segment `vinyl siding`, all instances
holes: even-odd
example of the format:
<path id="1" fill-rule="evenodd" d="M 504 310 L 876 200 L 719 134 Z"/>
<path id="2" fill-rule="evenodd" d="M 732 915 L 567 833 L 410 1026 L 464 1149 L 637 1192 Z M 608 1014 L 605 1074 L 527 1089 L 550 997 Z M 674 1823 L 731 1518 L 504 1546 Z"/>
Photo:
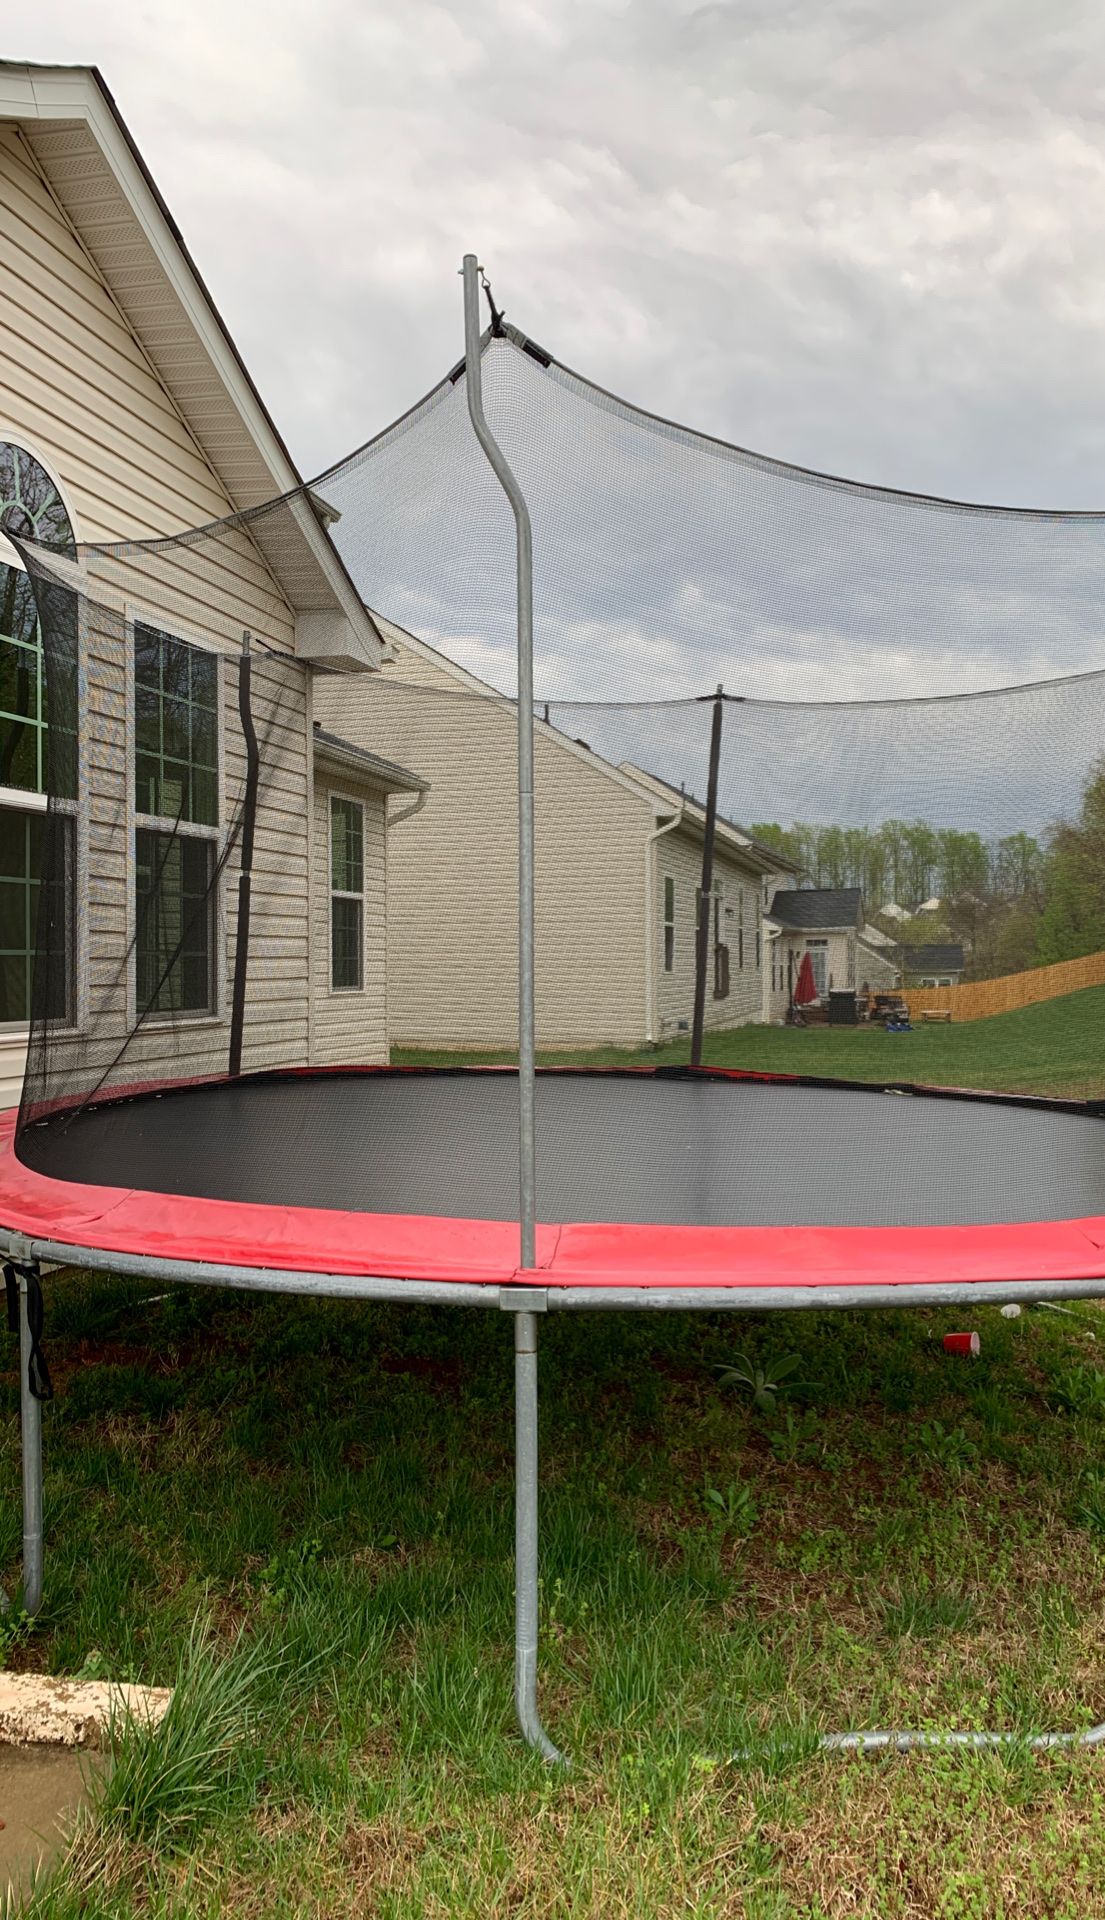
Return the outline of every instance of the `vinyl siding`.
<path id="1" fill-rule="evenodd" d="M 314 990 L 313 1059 L 316 1064 L 375 1064 L 387 1061 L 387 960 L 385 930 L 387 873 L 386 797 L 375 788 L 319 770 L 315 773 L 314 820 L 316 876 L 313 907 Z M 331 991 L 330 866 L 330 794 L 361 801 L 364 811 L 364 985 L 361 991 Z"/>
<path id="2" fill-rule="evenodd" d="M 347 739 L 417 770 L 431 787 L 424 810 L 388 832 L 388 1021 L 391 1046 L 435 1047 L 514 1046 L 517 1020 L 517 845 L 516 724 L 512 709 L 459 689 L 450 674 L 398 643 L 398 659 L 370 683 L 315 683 L 315 717 Z M 535 743 L 536 941 L 536 1028 L 539 1048 L 639 1043 L 644 1033 L 645 850 L 653 819 L 651 807 L 539 726 Z"/>
<path id="3" fill-rule="evenodd" d="M 658 1038 L 669 1039 L 691 1028 L 694 1002 L 697 900 L 702 868 L 702 843 L 677 829 L 656 841 L 656 961 Z M 730 993 L 725 999 L 714 999 L 714 917 L 711 911 L 705 1009 L 705 1031 L 717 1031 L 763 1019 L 763 969 L 756 966 L 756 933 L 762 922 L 762 884 L 760 875 L 744 868 L 720 851 L 715 851 L 714 884 L 722 899 L 726 943 L 730 951 Z M 665 878 L 675 881 L 675 938 L 672 972 L 664 971 L 664 912 Z M 740 965 L 739 929 L 743 910 L 744 966 Z"/>
<path id="4" fill-rule="evenodd" d="M 245 1067 L 307 1062 L 310 977 L 307 671 L 290 657 L 294 644 L 294 616 L 258 548 L 238 529 L 220 540 L 121 567 L 98 556 L 90 561 L 83 649 L 81 772 L 86 819 L 77 875 L 81 924 L 78 1015 L 94 1014 L 95 1032 L 54 1047 L 60 1070 L 95 1077 L 126 1032 L 131 984 L 124 954 L 133 926 L 132 740 L 128 687 L 129 623 L 138 617 L 188 640 L 212 644 L 225 655 L 221 672 L 224 834 L 242 793 L 246 759 L 237 708 L 237 662 L 244 627 L 266 645 L 254 658 L 254 710 L 266 760 L 255 849 Z M 143 538 L 201 525 L 231 512 L 231 503 L 58 204 L 19 130 L 0 126 L 0 435 L 26 445 L 60 481 L 82 542 Z M 217 949 L 220 989 L 217 1019 L 188 1031 L 188 1071 L 220 1070 L 227 1056 L 229 984 L 233 976 L 238 867 L 235 851 L 219 883 Z M 180 1064 L 181 1048 L 173 1033 L 149 1029 L 133 1042 L 115 1078 L 137 1079 Z"/>

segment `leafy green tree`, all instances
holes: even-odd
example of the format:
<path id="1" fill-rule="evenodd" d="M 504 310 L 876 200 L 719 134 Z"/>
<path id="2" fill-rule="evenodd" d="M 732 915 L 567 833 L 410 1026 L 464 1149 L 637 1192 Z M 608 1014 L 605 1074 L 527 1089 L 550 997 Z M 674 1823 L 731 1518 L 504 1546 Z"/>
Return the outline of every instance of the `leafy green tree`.
<path id="1" fill-rule="evenodd" d="M 1077 822 L 1060 824 L 1051 836 L 1045 879 L 1045 903 L 1038 923 L 1036 958 L 1041 965 L 1078 957 L 1105 948 L 1105 757 L 1096 763 L 1084 792 Z"/>

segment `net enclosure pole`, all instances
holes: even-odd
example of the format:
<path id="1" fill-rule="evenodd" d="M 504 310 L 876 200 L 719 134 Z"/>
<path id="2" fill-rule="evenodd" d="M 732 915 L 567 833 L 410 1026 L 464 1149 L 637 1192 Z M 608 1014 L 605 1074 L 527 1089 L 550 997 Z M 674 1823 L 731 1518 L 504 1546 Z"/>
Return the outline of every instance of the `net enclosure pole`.
<path id="1" fill-rule="evenodd" d="M 43 1587 L 43 1492 L 42 1405 L 32 1388 L 34 1342 L 30 1318 L 29 1288 L 26 1276 L 19 1276 L 20 1407 L 22 1490 L 23 1609 L 29 1615 L 36 1615 L 41 1604 Z"/>
<path id="2" fill-rule="evenodd" d="M 542 1725 L 537 1699 L 537 1668 L 539 1629 L 538 1438 L 537 1314 L 530 1310 L 514 1311 L 515 1389 L 515 1705 L 519 1725 L 527 1744 L 549 1762 L 562 1762 L 565 1756 L 556 1748 Z"/>
<path id="3" fill-rule="evenodd" d="M 532 535 L 529 512 L 520 487 L 487 422 L 483 407 L 479 307 L 480 268 L 475 254 L 465 254 L 463 264 L 466 387 L 468 410 L 476 436 L 513 510 L 516 526 L 517 606 L 518 895 L 518 988 L 520 1268 L 530 1271 L 536 1266 L 535 1077 L 534 942 L 534 758 Z"/>
<path id="4" fill-rule="evenodd" d="M 719 684 L 713 703 L 711 736 L 695 960 L 695 987 L 691 1055 L 691 1066 L 701 1065 L 704 1026 L 714 852 L 717 810 L 717 796 L 723 713 L 723 687 Z"/>
<path id="5" fill-rule="evenodd" d="M 246 751 L 247 766 L 242 825 L 228 1071 L 231 1078 L 239 1077 L 241 1070 L 250 937 L 251 891 L 260 764 L 260 753 L 252 712 L 251 683 L 251 634 L 245 630 L 242 637 L 242 649 L 238 670 L 238 705 Z"/>

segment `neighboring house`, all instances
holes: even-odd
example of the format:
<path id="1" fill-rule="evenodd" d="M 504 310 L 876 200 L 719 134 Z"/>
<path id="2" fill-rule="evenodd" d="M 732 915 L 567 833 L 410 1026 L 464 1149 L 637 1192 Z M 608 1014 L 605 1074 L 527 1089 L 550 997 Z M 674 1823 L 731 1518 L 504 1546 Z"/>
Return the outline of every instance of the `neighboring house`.
<path id="1" fill-rule="evenodd" d="M 315 985 L 311 1064 L 386 1059 L 388 1030 L 386 920 L 388 802 L 391 795 L 417 796 L 393 821 L 419 809 L 426 795 L 425 783 L 399 766 L 323 730 L 317 720 L 313 727 L 315 876 L 312 918 Z"/>
<path id="2" fill-rule="evenodd" d="M 431 787 L 426 807 L 388 837 L 388 1030 L 393 1044 L 426 1048 L 511 1047 L 517 1034 L 517 869 L 516 710 L 511 702 L 421 640 L 376 616 L 389 648 L 381 674 L 342 686 L 318 682 L 315 713 L 358 744 L 418 768 Z M 540 719 L 535 724 L 536 902 L 536 1028 L 539 1047 L 630 1046 L 667 1039 L 689 1029 L 693 1010 L 695 938 L 704 823 L 704 808 L 654 776 L 630 765 L 617 766 Z M 797 869 L 728 822 L 718 822 L 710 918 L 706 1022 L 713 1030 L 769 1017 L 762 920 L 765 903 Z"/>
<path id="3" fill-rule="evenodd" d="M 80 1060 L 94 1012 L 100 1041 L 125 1036 L 158 965 L 158 929 L 182 923 L 185 900 L 207 894 L 207 926 L 164 984 L 164 1011 L 195 1015 L 195 1068 L 224 1064 L 237 899 L 236 847 L 220 873 L 228 815 L 244 778 L 244 742 L 236 703 L 242 627 L 257 636 L 253 691 L 260 724 L 279 710 L 279 777 L 263 783 L 252 881 L 256 927 L 243 1063 L 247 1068 L 336 1057 L 327 974 L 337 967 L 346 1058 L 380 1061 L 388 1051 L 382 982 L 385 794 L 420 786 L 419 781 L 312 733 L 312 687 L 317 666 L 364 676 L 379 665 L 383 644 L 310 500 L 299 499 L 276 522 L 260 519 L 221 538 L 218 570 L 160 557 L 141 596 L 119 599 L 95 555 L 89 561 L 87 605 L 111 610 L 90 619 L 80 638 L 78 736 L 49 739 L 56 762 L 63 749 L 75 800 L 66 917 L 72 929 L 63 1027 L 55 1030 L 52 1055 Z M 0 524 L 66 552 L 76 543 L 148 539 L 203 525 L 296 488 L 296 471 L 100 78 L 93 70 L 0 64 Z M 47 742 L 41 635 L 16 551 L 0 539 L 0 1090 L 6 1103 L 18 1097 L 27 1038 Z M 154 1019 L 135 1044 L 134 1059 L 155 1069 L 164 1040 Z M 323 945 L 331 909 L 316 903 L 318 955 L 311 956 L 311 890 L 336 907 L 337 934 Z M 188 717 L 170 749 L 169 707 L 184 684 Z M 170 859 L 161 856 L 178 821 L 188 827 Z M 350 801 L 331 829 L 330 794 Z M 334 886 L 339 844 L 348 885 Z"/>
<path id="4" fill-rule="evenodd" d="M 900 952 L 904 985 L 914 987 L 946 987 L 960 984 L 965 965 L 964 947 L 958 943 L 937 943 L 901 947 Z"/>
<path id="5" fill-rule="evenodd" d="M 860 888 L 829 889 L 789 888 L 775 893 L 767 913 L 768 942 L 771 948 L 771 1012 L 774 1019 L 784 1015 L 804 957 L 809 954 L 818 998 L 824 1001 L 832 990 L 860 991 L 865 985 L 873 992 L 891 991 L 900 984 L 894 943 L 867 922 Z"/>

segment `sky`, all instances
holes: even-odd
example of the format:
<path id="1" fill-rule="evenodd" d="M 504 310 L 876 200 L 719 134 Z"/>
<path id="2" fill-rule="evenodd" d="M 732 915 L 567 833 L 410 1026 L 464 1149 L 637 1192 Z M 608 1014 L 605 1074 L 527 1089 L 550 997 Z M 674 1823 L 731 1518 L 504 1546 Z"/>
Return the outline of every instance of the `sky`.
<path id="1" fill-rule="evenodd" d="M 187 7 L 130 0 L 43 0 L 8 29 L 9 56 L 99 64 L 302 471 L 318 472 L 402 411 L 460 355 L 459 258 L 478 251 L 508 316 L 565 361 L 640 404 L 782 458 L 886 484 L 1016 504 L 1105 505 L 1105 11 L 1092 0 L 931 0 L 921 9 L 886 0 L 453 0 L 190 0 Z"/>
<path id="2" fill-rule="evenodd" d="M 932 0 L 922 9 L 881 0 L 478 0 L 191 0 L 187 7 L 128 0 L 43 0 L 8 36 L 10 56 L 98 64 L 302 473 L 318 474 L 407 410 L 462 354 L 460 256 L 478 252 L 506 316 L 568 364 L 639 406 L 783 460 L 881 485 L 1019 507 L 1105 508 L 1105 10 L 1093 0 Z M 694 448 L 661 468 L 654 444 L 569 393 L 550 396 L 528 382 L 526 424 L 509 447 L 537 500 L 539 692 L 597 698 L 689 693 L 717 684 L 763 698 L 830 700 L 1000 686 L 1105 664 L 1105 535 L 1023 524 L 856 513 L 851 495 L 773 496 Z M 466 435 L 462 390 L 409 442 L 346 487 L 338 536 L 368 599 L 499 684 L 507 685 L 513 611 L 506 512 Z M 1015 784 L 1029 813 L 1045 814 L 1031 700 L 985 742 L 993 789 Z M 509 376 L 490 396 L 510 441 Z"/>

